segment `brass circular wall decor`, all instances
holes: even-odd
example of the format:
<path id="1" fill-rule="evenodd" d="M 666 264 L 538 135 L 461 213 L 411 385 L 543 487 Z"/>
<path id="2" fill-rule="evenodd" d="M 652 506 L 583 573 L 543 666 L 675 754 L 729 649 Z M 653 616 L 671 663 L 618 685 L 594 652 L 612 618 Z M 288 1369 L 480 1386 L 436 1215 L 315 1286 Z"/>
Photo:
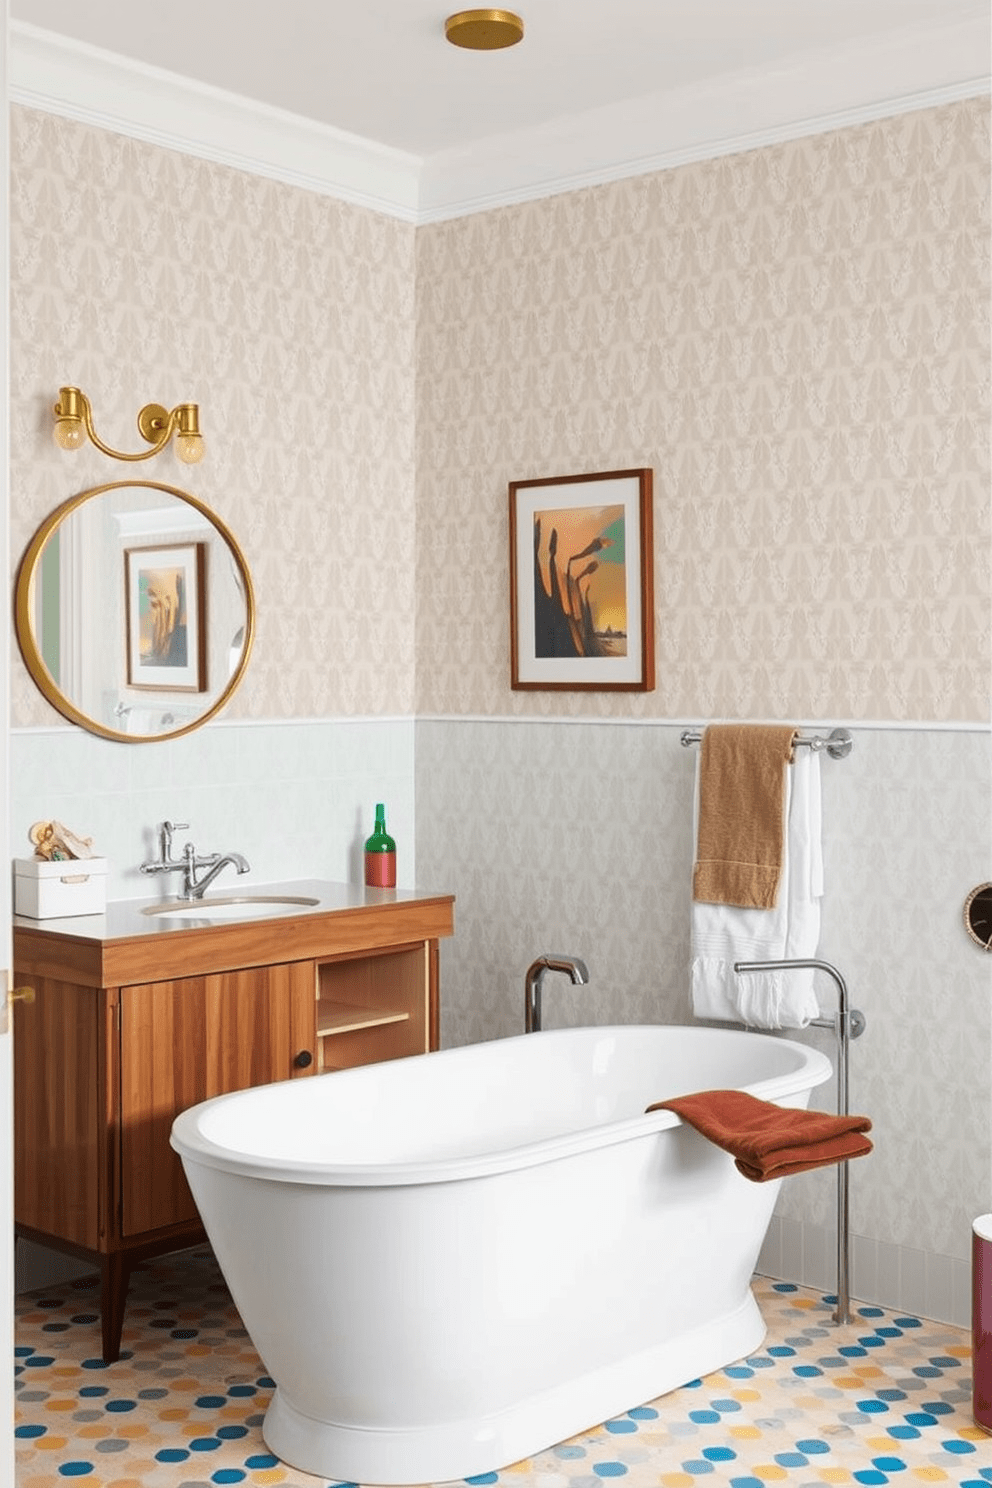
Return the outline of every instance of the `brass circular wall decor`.
<path id="1" fill-rule="evenodd" d="M 992 953 L 992 882 L 979 885 L 972 890 L 967 897 L 964 907 L 964 922 L 968 935 L 984 950 Z"/>
<path id="2" fill-rule="evenodd" d="M 445 37 L 452 44 L 463 48 L 477 50 L 490 50 L 507 48 L 519 42 L 524 35 L 524 24 L 519 15 L 504 9 L 472 9 L 452 14 L 445 22 Z"/>
<path id="3" fill-rule="evenodd" d="M 46 700 L 66 718 L 96 736 L 137 744 L 177 737 L 202 726 L 226 704 L 245 675 L 254 637 L 255 603 L 248 565 L 234 535 L 203 501 L 179 488 L 156 481 L 117 481 L 89 488 L 66 500 L 43 521 L 29 543 L 19 565 L 15 590 L 15 631 L 26 668 Z"/>

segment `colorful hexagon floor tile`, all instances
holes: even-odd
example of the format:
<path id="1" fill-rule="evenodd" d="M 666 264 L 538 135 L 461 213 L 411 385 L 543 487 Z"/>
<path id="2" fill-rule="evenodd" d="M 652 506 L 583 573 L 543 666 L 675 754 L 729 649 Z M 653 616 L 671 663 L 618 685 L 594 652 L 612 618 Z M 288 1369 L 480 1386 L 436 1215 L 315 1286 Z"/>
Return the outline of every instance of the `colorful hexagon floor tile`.
<path id="1" fill-rule="evenodd" d="M 853 1323 L 837 1328 L 831 1320 L 833 1297 L 756 1277 L 755 1292 L 769 1331 L 757 1353 L 513 1466 L 465 1480 L 472 1485 L 504 1484 L 504 1488 L 607 1488 L 698 1488 L 833 1488 L 837 1485 L 952 1485 L 956 1488 L 992 1488 L 992 1438 L 975 1427 L 972 1414 L 969 1338 L 963 1330 L 856 1303 Z M 202 1247 L 148 1263 L 132 1274 L 120 1361 L 107 1367 L 101 1360 L 97 1279 L 87 1278 L 18 1297 L 15 1360 L 17 1400 L 17 1488 L 209 1488 L 229 1484 L 313 1488 L 326 1482 L 279 1463 L 263 1443 L 261 1424 L 273 1387 L 241 1324 L 209 1249 Z"/>

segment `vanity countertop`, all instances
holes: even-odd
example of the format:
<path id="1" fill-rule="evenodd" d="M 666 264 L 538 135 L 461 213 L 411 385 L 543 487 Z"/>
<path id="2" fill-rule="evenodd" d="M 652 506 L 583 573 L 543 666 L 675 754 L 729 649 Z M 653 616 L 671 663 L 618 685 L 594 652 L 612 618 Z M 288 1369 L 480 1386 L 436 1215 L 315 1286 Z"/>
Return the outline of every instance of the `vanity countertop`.
<path id="1" fill-rule="evenodd" d="M 191 904 L 171 899 L 184 917 L 144 911 L 167 902 L 163 897 L 110 901 L 104 913 L 39 920 L 24 916 L 13 916 L 14 961 L 18 971 L 101 987 L 203 974 L 239 967 L 308 960 L 452 935 L 454 895 L 420 890 L 383 889 L 316 879 L 260 884 L 233 877 L 203 899 L 204 918 L 190 917 Z M 226 921 L 208 918 L 211 901 L 270 896 L 316 899 L 316 904 L 277 904 L 253 918 Z"/>

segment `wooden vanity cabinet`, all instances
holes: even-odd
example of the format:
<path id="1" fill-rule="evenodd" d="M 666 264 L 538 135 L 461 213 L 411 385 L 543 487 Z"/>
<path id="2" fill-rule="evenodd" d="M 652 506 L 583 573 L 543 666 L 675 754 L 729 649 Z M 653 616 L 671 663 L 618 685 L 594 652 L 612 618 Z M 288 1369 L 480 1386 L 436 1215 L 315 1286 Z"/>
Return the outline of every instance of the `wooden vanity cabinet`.
<path id="1" fill-rule="evenodd" d="M 129 1271 L 138 1260 L 200 1242 L 206 1238 L 179 1159 L 168 1143 L 177 1113 L 212 1096 L 257 1085 L 425 1051 L 438 1045 L 438 937 L 452 933 L 451 896 L 353 905 L 356 892 L 343 886 L 309 886 L 338 889 L 346 907 L 275 920 L 105 939 L 73 936 L 66 921 L 14 921 L 14 959 L 16 983 L 34 987 L 35 1001 L 20 1004 L 14 1031 L 15 1233 L 95 1262 L 101 1270 L 102 1352 L 106 1363 L 119 1357 Z"/>

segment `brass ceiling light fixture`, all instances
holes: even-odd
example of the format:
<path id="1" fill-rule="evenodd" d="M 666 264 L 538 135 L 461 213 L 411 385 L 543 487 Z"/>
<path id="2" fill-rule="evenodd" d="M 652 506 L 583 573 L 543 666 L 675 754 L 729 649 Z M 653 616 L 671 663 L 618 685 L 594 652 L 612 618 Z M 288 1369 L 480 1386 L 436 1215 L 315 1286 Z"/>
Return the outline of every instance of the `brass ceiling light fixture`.
<path id="1" fill-rule="evenodd" d="M 193 464 L 202 460 L 205 446 L 199 428 L 198 405 L 194 403 L 179 404 L 170 412 L 161 405 L 149 404 L 141 409 L 137 418 L 139 432 L 152 448 L 134 453 L 125 453 L 112 449 L 99 438 L 94 430 L 89 399 L 77 387 L 62 387 L 53 409 L 56 419 L 52 434 L 55 442 L 63 450 L 74 450 L 82 447 L 86 437 L 103 453 L 113 458 L 126 461 L 141 461 L 158 453 L 175 433 L 177 457 L 184 463 Z"/>
<path id="2" fill-rule="evenodd" d="M 445 35 L 447 40 L 454 45 L 473 50 L 490 50 L 506 48 L 518 43 L 524 35 L 524 25 L 521 17 L 510 11 L 499 9 L 474 9 L 459 12 L 448 17 L 445 23 Z"/>

